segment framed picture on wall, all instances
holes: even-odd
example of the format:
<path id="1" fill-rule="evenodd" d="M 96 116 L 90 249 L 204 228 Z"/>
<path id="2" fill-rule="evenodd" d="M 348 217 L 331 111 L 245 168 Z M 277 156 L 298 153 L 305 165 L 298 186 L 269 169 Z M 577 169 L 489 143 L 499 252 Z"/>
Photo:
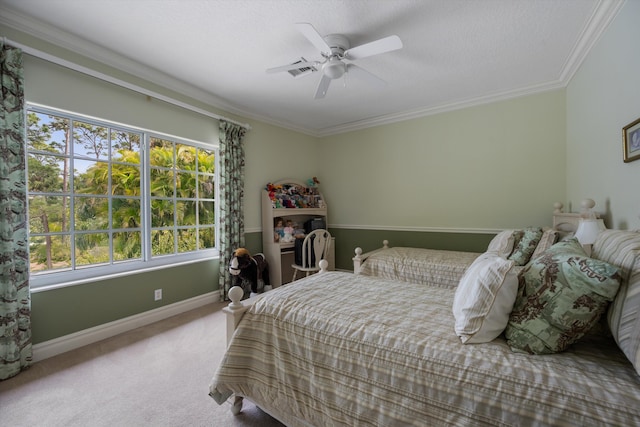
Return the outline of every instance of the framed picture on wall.
<path id="1" fill-rule="evenodd" d="M 624 162 L 629 162 L 640 159 L 640 118 L 635 121 L 629 124 L 623 128 L 623 156 Z"/>

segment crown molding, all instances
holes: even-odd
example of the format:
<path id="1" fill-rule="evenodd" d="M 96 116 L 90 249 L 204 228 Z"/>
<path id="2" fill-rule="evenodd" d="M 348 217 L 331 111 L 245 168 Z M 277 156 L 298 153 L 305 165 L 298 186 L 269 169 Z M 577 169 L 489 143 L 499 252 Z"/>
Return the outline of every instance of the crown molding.
<path id="1" fill-rule="evenodd" d="M 566 87 L 567 86 L 587 56 L 590 51 L 617 15 L 619 11 L 627 0 L 600 0 L 597 7 L 594 10 L 587 24 L 578 38 L 561 71 L 560 79 Z"/>

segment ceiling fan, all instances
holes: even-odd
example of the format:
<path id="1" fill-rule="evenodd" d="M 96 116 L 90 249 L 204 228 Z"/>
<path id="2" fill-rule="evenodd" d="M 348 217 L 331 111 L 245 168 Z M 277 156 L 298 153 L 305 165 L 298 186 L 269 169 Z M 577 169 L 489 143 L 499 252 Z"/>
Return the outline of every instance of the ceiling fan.
<path id="1" fill-rule="evenodd" d="M 272 73 L 310 68 L 315 71 L 321 68 L 322 76 L 315 95 L 315 99 L 324 98 L 332 80 L 340 78 L 346 73 L 358 78 L 365 80 L 376 86 L 385 86 L 386 82 L 373 74 L 350 62 L 363 58 L 396 50 L 403 47 L 402 40 L 396 35 L 390 36 L 352 48 L 347 37 L 340 34 L 332 34 L 322 37 L 310 23 L 295 23 L 296 27 L 320 52 L 323 59 L 319 61 L 299 61 L 295 63 L 267 69 L 267 73 Z"/>

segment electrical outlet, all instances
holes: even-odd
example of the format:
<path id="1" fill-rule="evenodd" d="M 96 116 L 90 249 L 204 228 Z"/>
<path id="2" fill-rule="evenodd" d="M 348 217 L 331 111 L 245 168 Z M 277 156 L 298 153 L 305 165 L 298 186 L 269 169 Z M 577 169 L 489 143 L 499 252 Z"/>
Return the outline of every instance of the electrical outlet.
<path id="1" fill-rule="evenodd" d="M 154 292 L 154 300 L 157 301 L 161 300 L 162 298 L 162 289 L 156 289 Z"/>

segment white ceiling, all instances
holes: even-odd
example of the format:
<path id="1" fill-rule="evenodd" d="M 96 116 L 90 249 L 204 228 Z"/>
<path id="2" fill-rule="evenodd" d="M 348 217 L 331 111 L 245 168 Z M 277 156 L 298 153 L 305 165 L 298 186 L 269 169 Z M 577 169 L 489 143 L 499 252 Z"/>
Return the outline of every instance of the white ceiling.
<path id="1" fill-rule="evenodd" d="M 332 134 L 566 86 L 588 51 L 615 15 L 624 0 L 0 0 L 0 22 L 191 96 L 228 111 L 318 136 Z M 287 73 L 267 74 L 265 69 L 291 63 L 303 57 L 308 60 L 322 59 L 317 50 L 293 25 L 298 22 L 310 22 L 322 35 L 337 33 L 347 35 L 353 47 L 396 33 L 405 45 L 399 50 L 354 61 L 360 66 L 388 82 L 385 88 L 375 89 L 354 77 L 333 81 L 325 98 L 313 100 L 321 72 L 295 79 Z"/>

